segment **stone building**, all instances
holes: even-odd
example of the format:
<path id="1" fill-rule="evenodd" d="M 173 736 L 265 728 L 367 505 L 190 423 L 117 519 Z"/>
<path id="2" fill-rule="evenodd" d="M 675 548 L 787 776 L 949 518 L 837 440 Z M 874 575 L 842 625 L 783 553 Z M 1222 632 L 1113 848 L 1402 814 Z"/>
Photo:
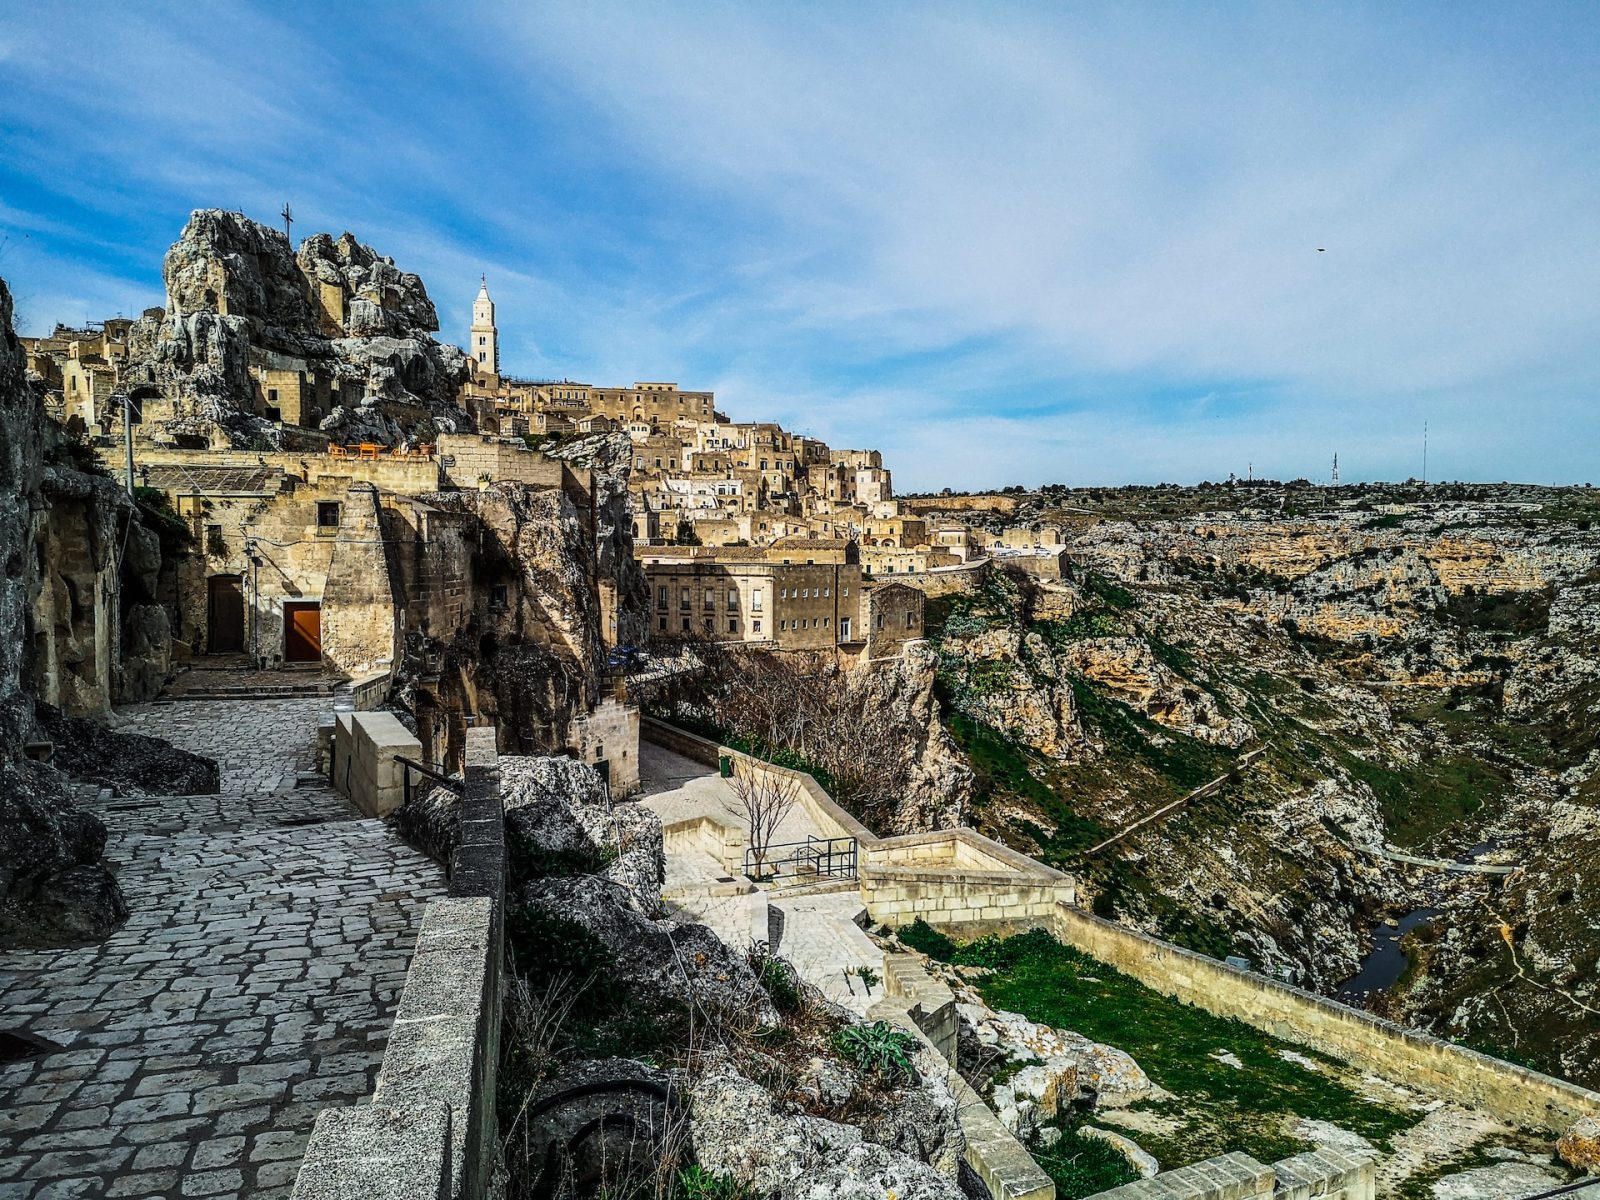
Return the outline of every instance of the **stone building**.
<path id="1" fill-rule="evenodd" d="M 818 651 L 866 644 L 869 657 L 896 653 L 906 640 L 921 637 L 923 593 L 898 585 L 875 585 L 864 578 L 853 542 L 790 538 L 765 547 L 662 546 L 640 549 L 651 598 L 651 632 L 656 639 L 698 638 L 755 645 L 786 651 Z"/>

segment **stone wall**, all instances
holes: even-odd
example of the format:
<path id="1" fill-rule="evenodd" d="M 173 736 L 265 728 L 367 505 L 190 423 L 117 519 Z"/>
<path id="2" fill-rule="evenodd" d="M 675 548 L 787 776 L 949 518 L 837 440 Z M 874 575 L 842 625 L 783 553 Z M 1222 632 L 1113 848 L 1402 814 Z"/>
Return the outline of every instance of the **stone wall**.
<path id="1" fill-rule="evenodd" d="M 966 594 L 974 592 L 982 582 L 991 568 L 991 559 L 980 558 L 960 566 L 935 568 L 925 573 L 903 578 L 897 581 L 920 589 L 925 596 L 931 598 L 954 594 Z"/>
<path id="2" fill-rule="evenodd" d="M 499 1041 L 505 863 L 504 824 L 493 730 L 482 728 L 469 731 L 460 842 L 451 865 L 450 895 L 427 908 L 370 1104 L 319 1113 L 293 1192 L 294 1200 L 352 1200 L 356 1197 L 481 1200 L 490 1194 L 499 1149 L 495 1097 Z"/>
<path id="3" fill-rule="evenodd" d="M 404 770 L 395 757 L 399 755 L 421 761 L 421 748 L 417 738 L 392 714 L 387 712 L 341 711 L 334 715 L 331 778 L 336 790 L 368 817 L 383 817 L 396 810 L 404 801 Z"/>
<path id="4" fill-rule="evenodd" d="M 483 481 L 513 481 L 544 488 L 563 488 L 567 470 L 560 460 L 549 458 L 521 444 L 479 434 L 440 435 L 437 448 L 444 477 L 453 486 L 463 489 L 474 489 Z"/>
<path id="5" fill-rule="evenodd" d="M 986 925 L 998 931 L 1049 920 L 1058 903 L 1076 901 L 1076 888 L 1071 878 L 965 828 L 879 839 L 861 849 L 860 891 L 873 919 L 892 926 L 908 924 L 920 917 L 936 927 Z"/>
<path id="6" fill-rule="evenodd" d="M 1392 1023 L 1365 1012 L 1154 939 L 1065 904 L 1057 908 L 1050 926 L 1059 939 L 1157 990 L 1220 1016 L 1235 1018 L 1285 1040 L 1310 1047 L 1446 1099 L 1480 1109 L 1500 1119 L 1529 1128 L 1563 1132 L 1580 1117 L 1600 1113 L 1600 1094 Z"/>
<path id="7" fill-rule="evenodd" d="M 1094 1195 L 1090 1200 L 1313 1200 L 1373 1200 L 1375 1189 L 1374 1160 L 1324 1148 L 1289 1158 L 1267 1166 L 1240 1152 L 1218 1156 Z"/>

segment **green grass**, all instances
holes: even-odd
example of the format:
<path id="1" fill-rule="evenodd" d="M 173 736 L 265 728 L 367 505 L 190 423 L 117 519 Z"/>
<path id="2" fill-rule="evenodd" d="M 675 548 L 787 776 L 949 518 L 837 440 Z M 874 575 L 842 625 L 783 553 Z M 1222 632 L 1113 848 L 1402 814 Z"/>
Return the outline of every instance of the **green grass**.
<path id="1" fill-rule="evenodd" d="M 1370 786 L 1380 803 L 1389 837 L 1400 847 L 1419 847 L 1461 820 L 1476 813 L 1486 802 L 1501 795 L 1508 785 L 1508 774 L 1496 766 L 1464 754 L 1445 755 L 1414 765 L 1386 767 L 1340 749 L 1334 753 L 1352 777 Z"/>
<path id="2" fill-rule="evenodd" d="M 1169 1167 L 1236 1149 L 1268 1163 L 1307 1148 L 1282 1130 L 1288 1114 L 1330 1121 L 1386 1148 L 1392 1135 L 1416 1123 L 1415 1115 L 1375 1103 L 1345 1084 L 1329 1061 L 1327 1072 L 1302 1067 L 1281 1057 L 1280 1051 L 1293 1048 L 1313 1059 L 1320 1057 L 1234 1020 L 1220 1018 L 1157 992 L 1036 930 L 1004 940 L 989 938 L 955 948 L 951 961 L 991 967 L 996 973 L 979 981 L 979 990 L 990 1007 L 1022 1013 L 1035 1022 L 1073 1031 L 1128 1052 L 1155 1082 L 1179 1099 L 1156 1106 L 1188 1121 L 1185 1130 L 1168 1139 L 1141 1134 L 1136 1138 Z M 1229 1051 L 1244 1064 L 1241 1070 L 1211 1057 L 1217 1051 Z"/>
<path id="3" fill-rule="evenodd" d="M 1106 1141 L 1082 1135 L 1077 1126 L 1065 1123 L 1057 1126 L 1062 1131 L 1058 1140 L 1048 1148 L 1036 1140 L 1029 1145 L 1029 1150 L 1038 1164 L 1057 1185 L 1057 1200 L 1078 1200 L 1131 1182 L 1139 1177 L 1125 1157 Z"/>

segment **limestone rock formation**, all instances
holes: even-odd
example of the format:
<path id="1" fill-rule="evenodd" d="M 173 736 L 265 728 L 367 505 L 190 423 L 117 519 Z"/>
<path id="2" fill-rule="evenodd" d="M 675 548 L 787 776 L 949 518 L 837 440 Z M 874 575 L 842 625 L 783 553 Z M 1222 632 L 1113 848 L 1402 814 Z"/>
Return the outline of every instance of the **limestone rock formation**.
<path id="1" fill-rule="evenodd" d="M 38 707 L 38 729 L 53 743 L 52 764 L 73 778 L 112 789 L 115 794 L 184 795 L 215 794 L 220 788 L 220 773 L 216 761 L 173 746 L 159 738 L 113 730 L 91 719 L 68 716 L 43 703 Z"/>
<path id="2" fill-rule="evenodd" d="M 943 725 L 935 690 L 937 659 L 923 642 L 912 643 L 901 658 L 848 673 L 841 682 L 847 690 L 864 693 L 863 707 L 886 714 L 890 725 L 904 733 L 890 748 L 899 761 L 880 766 L 902 782 L 895 804 L 874 814 L 876 830 L 882 836 L 963 825 L 971 797 L 972 773 Z"/>
<path id="3" fill-rule="evenodd" d="M 40 496 L 47 452 L 55 442 L 36 393 L 24 377 L 23 357 L 12 327 L 12 302 L 8 288 L 0 280 L 0 565 L 0 743 L 0 945 L 85 940 L 105 936 L 126 914 L 125 902 L 102 858 L 106 833 L 99 819 L 77 808 L 59 771 L 24 758 L 24 746 L 38 739 L 33 697 L 28 688 L 28 655 L 37 653 L 32 627 L 35 593 L 40 584 L 34 509 L 47 507 Z"/>
<path id="4" fill-rule="evenodd" d="M 1572 1169 L 1592 1175 L 1600 1174 L 1600 1117 L 1589 1116 L 1581 1119 L 1563 1133 L 1557 1144 L 1557 1151 L 1562 1160 Z"/>
<path id="5" fill-rule="evenodd" d="M 705 1069 L 689 1083 L 689 1133 L 698 1163 L 707 1169 L 747 1184 L 756 1194 L 788 1200 L 880 1200 L 890 1194 L 902 1200 L 958 1200 L 963 1194 L 952 1177 L 910 1156 L 864 1139 L 861 1129 L 801 1113 L 783 1112 L 766 1089 L 742 1075 L 726 1056 L 710 1056 Z"/>
<path id="6" fill-rule="evenodd" d="M 433 340 L 439 319 L 420 279 L 350 236 L 312 235 L 294 252 L 286 235 L 234 213 L 198 209 L 164 259 L 167 309 L 140 319 L 129 334 L 130 357 L 122 381 L 137 395 L 171 402 L 152 419 L 156 438 L 188 445 L 277 446 L 284 433 L 259 407 L 252 367 L 283 371 L 311 382 L 321 428 L 336 440 L 394 442 L 408 436 L 428 440 L 438 431 L 460 431 L 472 424 L 454 398 L 469 369 L 464 353 Z"/>
<path id="7" fill-rule="evenodd" d="M 521 887 L 514 899 L 515 907 L 575 922 L 587 929 L 612 955 L 606 985 L 627 995 L 654 1001 L 664 997 L 695 1006 L 698 1011 L 742 1029 L 777 1023 L 775 1008 L 742 955 L 734 953 L 703 925 L 654 920 L 638 911 L 635 898 L 624 886 L 592 874 L 535 878 Z"/>
<path id="8" fill-rule="evenodd" d="M 618 625 L 614 641 L 619 645 L 642 646 L 648 639 L 648 588 L 643 571 L 633 553 L 633 530 L 628 485 L 634 445 L 628 434 L 612 433 L 574 439 L 555 447 L 550 453 L 554 457 L 591 471 L 593 486 L 594 540 L 597 556 L 596 565 L 602 588 L 607 591 L 606 606 L 615 613 Z"/>

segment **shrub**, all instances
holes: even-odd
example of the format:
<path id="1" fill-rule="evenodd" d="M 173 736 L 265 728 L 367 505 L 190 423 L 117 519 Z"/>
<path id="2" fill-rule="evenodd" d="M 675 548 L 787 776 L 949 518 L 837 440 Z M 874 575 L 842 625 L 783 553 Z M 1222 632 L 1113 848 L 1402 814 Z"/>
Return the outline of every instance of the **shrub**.
<path id="1" fill-rule="evenodd" d="M 804 1006 L 804 996 L 798 976 L 793 967 L 786 961 L 772 954 L 766 943 L 757 943 L 748 953 L 748 960 L 759 981 L 780 1013 L 791 1014 L 799 1012 Z"/>
<path id="2" fill-rule="evenodd" d="M 605 944 L 584 926 L 549 910 L 534 906 L 523 906 L 510 913 L 507 924 L 507 935 L 518 968 L 531 982 L 549 980 L 565 976 L 579 983 L 612 964 L 612 956 Z"/>
<path id="3" fill-rule="evenodd" d="M 845 1026 L 836 1033 L 833 1040 L 835 1049 L 864 1076 L 874 1078 L 889 1086 L 915 1083 L 919 1076 L 911 1059 L 917 1044 L 915 1038 L 890 1026 L 885 1020 L 869 1024 Z"/>
<path id="4" fill-rule="evenodd" d="M 897 932 L 898 939 L 904 944 L 937 960 L 947 962 L 951 961 L 957 951 L 953 939 L 931 927 L 923 918 L 919 917 L 911 925 L 901 927 Z"/>

